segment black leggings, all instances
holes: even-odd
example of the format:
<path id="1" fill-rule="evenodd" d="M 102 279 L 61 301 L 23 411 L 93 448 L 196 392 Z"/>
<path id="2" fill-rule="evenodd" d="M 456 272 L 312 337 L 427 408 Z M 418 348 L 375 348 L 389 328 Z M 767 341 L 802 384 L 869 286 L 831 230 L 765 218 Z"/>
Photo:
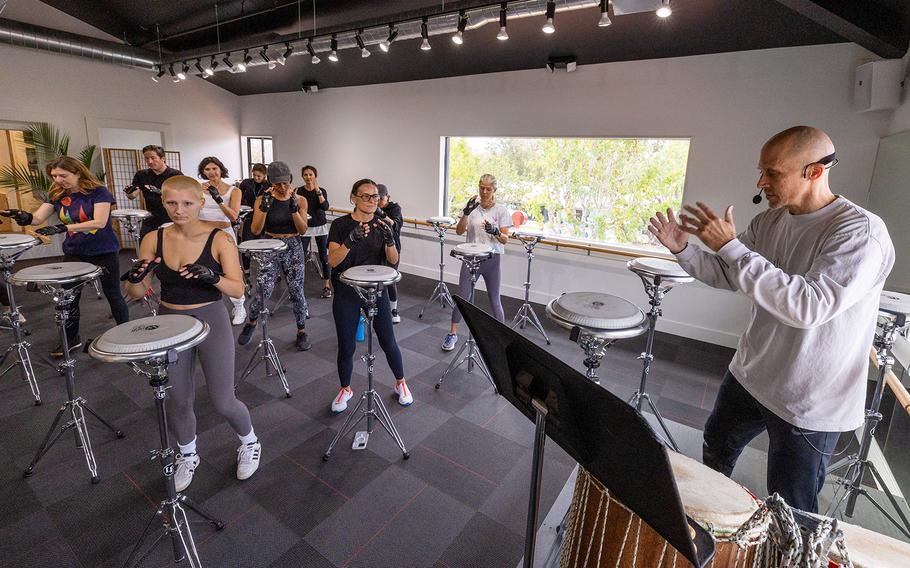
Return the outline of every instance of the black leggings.
<path id="1" fill-rule="evenodd" d="M 103 271 L 99 278 L 103 292 L 110 306 L 111 312 L 117 324 L 123 323 L 129 320 L 129 311 L 121 291 L 119 278 L 120 274 L 119 255 L 118 251 L 105 254 L 89 256 L 70 254 L 64 254 L 64 261 L 73 262 L 86 262 L 101 267 Z M 80 318 L 80 301 L 82 288 L 80 286 L 70 307 L 66 324 L 67 339 L 72 340 L 78 335 Z"/>
<path id="2" fill-rule="evenodd" d="M 387 286 L 386 287 L 388 298 L 390 302 L 397 302 L 398 296 L 397 283 L 394 283 Z M 395 263 L 392 267 L 398 270 L 399 263 Z M 399 252 L 400 255 L 400 249 Z"/>
<path id="3" fill-rule="evenodd" d="M 319 255 L 323 279 L 326 280 L 330 279 L 331 275 L 331 271 L 328 262 L 328 255 L 327 251 L 328 235 L 319 235 L 314 237 Z M 304 236 L 300 237 L 304 252 L 306 253 L 309 248 L 310 237 Z"/>
<path id="4" fill-rule="evenodd" d="M 332 310 L 335 323 L 338 347 L 337 360 L 339 378 L 342 387 L 350 386 L 353 367 L 353 358 L 356 347 L 356 334 L 362 302 L 360 298 L 352 287 L 337 280 L 333 280 L 334 292 Z M 385 293 L 378 300 L 378 311 L 373 321 L 373 328 L 377 335 L 379 344 L 396 379 L 404 379 L 404 373 L 401 354 L 395 338 L 389 301 Z"/>

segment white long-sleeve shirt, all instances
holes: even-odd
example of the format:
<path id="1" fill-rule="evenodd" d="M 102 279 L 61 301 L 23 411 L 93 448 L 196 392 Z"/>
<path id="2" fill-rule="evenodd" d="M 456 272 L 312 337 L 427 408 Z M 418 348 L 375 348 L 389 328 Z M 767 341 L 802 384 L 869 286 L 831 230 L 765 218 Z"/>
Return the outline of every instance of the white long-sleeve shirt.
<path id="1" fill-rule="evenodd" d="M 869 349 L 874 335 L 881 290 L 894 262 L 894 249 L 885 224 L 880 218 L 838 195 L 832 203 L 810 214 L 792 215 L 786 208 L 770 209 L 756 216 L 744 232 L 712 254 L 691 244 L 676 255 L 682 267 L 694 277 L 712 287 L 741 291 L 753 300 L 751 316 L 729 369 L 739 382 L 761 404 L 786 421 L 800 428 L 829 432 L 854 430 L 863 424 Z"/>

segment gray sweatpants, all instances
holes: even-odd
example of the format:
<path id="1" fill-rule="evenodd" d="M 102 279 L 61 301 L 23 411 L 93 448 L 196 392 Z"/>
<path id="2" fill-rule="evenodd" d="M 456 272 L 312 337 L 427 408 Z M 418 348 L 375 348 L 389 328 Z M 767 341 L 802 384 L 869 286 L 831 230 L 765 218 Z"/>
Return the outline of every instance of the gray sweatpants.
<path id="1" fill-rule="evenodd" d="M 186 445 L 193 441 L 196 435 L 196 417 L 194 411 L 195 385 L 194 374 L 197 355 L 206 378 L 207 391 L 217 412 L 224 417 L 239 436 L 248 435 L 252 429 L 250 413 L 245 404 L 236 398 L 234 389 L 235 357 L 234 339 L 226 307 L 220 300 L 201 307 L 187 310 L 176 310 L 161 305 L 159 315 L 172 314 L 193 316 L 209 324 L 210 332 L 204 341 L 193 349 L 179 353 L 177 362 L 169 367 L 168 372 L 171 389 L 171 419 L 178 443 Z"/>
<path id="2" fill-rule="evenodd" d="M 504 322 L 504 311 L 502 306 L 500 293 L 501 279 L 501 271 L 500 262 L 502 254 L 493 254 L 491 259 L 481 262 L 479 266 L 478 280 L 483 278 L 488 294 L 493 316 L 500 322 Z M 471 276 L 466 264 L 462 263 L 459 279 L 459 295 L 466 299 L 470 299 L 471 289 Z M 462 317 L 459 311 L 456 307 L 452 315 L 451 322 L 456 324 L 460 322 Z"/>

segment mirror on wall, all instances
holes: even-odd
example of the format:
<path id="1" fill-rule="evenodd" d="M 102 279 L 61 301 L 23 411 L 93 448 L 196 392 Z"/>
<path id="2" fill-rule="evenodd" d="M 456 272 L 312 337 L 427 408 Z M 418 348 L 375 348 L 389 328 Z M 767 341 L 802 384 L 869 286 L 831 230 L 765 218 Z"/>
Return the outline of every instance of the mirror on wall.
<path id="1" fill-rule="evenodd" d="M 906 131 L 883 138 L 880 143 L 870 188 L 868 209 L 883 219 L 887 226 L 896 252 L 895 264 L 885 286 L 886 289 L 903 293 L 910 293 L 910 231 L 907 227 L 910 220 L 910 131 Z"/>

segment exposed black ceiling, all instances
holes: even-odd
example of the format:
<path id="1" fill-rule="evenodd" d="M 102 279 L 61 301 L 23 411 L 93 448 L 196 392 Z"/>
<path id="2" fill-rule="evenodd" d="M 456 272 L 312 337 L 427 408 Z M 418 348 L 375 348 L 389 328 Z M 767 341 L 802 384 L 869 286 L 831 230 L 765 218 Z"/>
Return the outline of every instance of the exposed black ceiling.
<path id="1" fill-rule="evenodd" d="M 341 50 L 339 63 L 310 64 L 308 57 L 291 57 L 285 66 L 271 70 L 259 65 L 244 73 L 217 73 L 210 81 L 238 95 L 300 90 L 301 81 L 317 82 L 321 88 L 382 83 L 543 67 L 550 56 L 574 55 L 580 65 L 616 61 L 624 61 L 853 41 L 885 57 L 900 57 L 906 52 L 910 33 L 910 1 L 900 0 L 672 0 L 673 16 L 664 20 L 649 12 L 614 17 L 612 27 L 597 28 L 598 8 L 558 12 L 556 34 L 541 33 L 542 17 L 509 20 L 509 41 L 496 41 L 497 26 L 489 25 L 466 32 L 464 45 L 456 46 L 445 36 L 431 37 L 432 51 L 422 52 L 418 40 L 396 42 L 389 54 L 375 49 L 373 57 L 362 59 L 355 49 Z M 160 31 L 164 62 L 212 53 L 218 49 L 213 0 L 46 0 L 46 3 L 134 45 L 157 53 L 156 24 Z M 221 51 L 270 43 L 313 35 L 313 0 L 248 0 L 218 2 Z M 316 0 L 316 32 L 321 35 L 493 4 L 490 0 L 442 2 L 438 0 Z"/>

